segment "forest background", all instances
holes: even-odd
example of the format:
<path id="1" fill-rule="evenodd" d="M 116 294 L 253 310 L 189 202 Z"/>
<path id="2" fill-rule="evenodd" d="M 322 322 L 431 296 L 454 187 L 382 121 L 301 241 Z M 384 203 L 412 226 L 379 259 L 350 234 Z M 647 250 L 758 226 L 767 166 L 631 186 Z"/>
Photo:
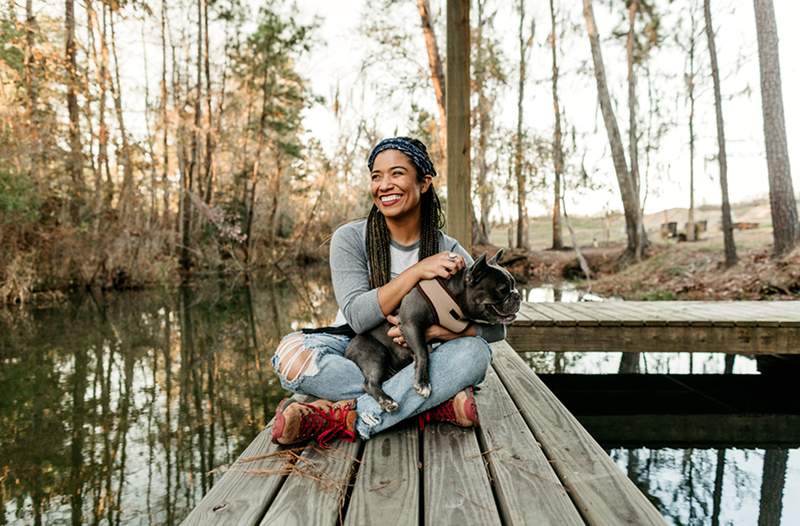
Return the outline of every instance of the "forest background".
<path id="1" fill-rule="evenodd" d="M 367 213 L 369 202 L 364 161 L 371 146 L 387 135 L 410 134 L 425 140 L 443 174 L 446 112 L 444 105 L 445 30 L 442 1 L 300 2 L 243 3 L 239 1 L 153 2 L 6 2 L 0 24 L 0 299 L 24 304 L 33 294 L 89 287 L 124 289 L 211 275 L 246 276 L 253 270 L 294 267 L 327 257 L 326 242 L 335 226 Z M 471 12 L 472 142 L 475 246 L 510 245 L 526 256 L 526 265 L 537 268 L 536 250 L 568 246 L 560 228 L 569 209 L 579 235 L 584 216 L 597 215 L 590 244 L 639 258 L 649 256 L 673 278 L 693 281 L 671 252 L 665 266 L 654 241 L 658 227 L 645 214 L 673 207 L 687 207 L 689 226 L 701 204 L 714 211 L 721 202 L 721 159 L 727 159 L 730 201 L 762 199 L 770 189 L 762 114 L 759 45 L 755 13 L 772 8 L 772 2 L 672 1 L 497 2 L 474 0 Z M 798 37 L 788 30 L 796 4 L 775 1 L 782 67 L 788 147 L 780 173 L 789 190 L 771 192 L 795 202 L 790 166 L 800 105 L 790 94 L 798 92 L 798 64 L 787 57 Z M 774 243 L 774 214 L 758 233 L 769 245 L 755 243 L 739 269 L 757 275 L 767 253 L 789 259 L 798 235 L 796 205 L 786 244 Z M 775 264 L 769 262 L 768 277 L 756 280 L 753 291 L 792 294 L 800 277 L 790 271 L 774 280 Z M 592 5 L 606 70 L 608 104 L 604 106 L 585 8 Z M 705 249 L 706 270 L 713 272 L 719 264 L 735 266 L 729 256 L 733 227 L 719 220 L 731 240 Z M 706 19 L 715 31 L 719 60 L 716 102 Z M 595 272 L 609 253 L 587 247 L 586 256 Z M 725 118 L 727 156 L 721 146 L 716 107 Z M 616 145 L 605 108 L 611 108 L 619 122 Z M 546 233 L 538 237 L 535 216 L 545 214 Z M 688 271 L 696 269 L 697 253 L 683 254 Z M 632 272 L 653 274 L 639 263 Z"/>

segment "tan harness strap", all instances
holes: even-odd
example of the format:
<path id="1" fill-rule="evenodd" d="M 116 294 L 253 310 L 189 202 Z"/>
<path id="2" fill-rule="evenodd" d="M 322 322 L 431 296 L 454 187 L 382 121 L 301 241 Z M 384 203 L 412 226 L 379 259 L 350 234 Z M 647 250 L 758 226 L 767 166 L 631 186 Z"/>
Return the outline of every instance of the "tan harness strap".
<path id="1" fill-rule="evenodd" d="M 431 279 L 429 280 L 422 280 L 418 282 L 417 287 L 433 308 L 438 319 L 438 324 L 455 333 L 459 333 L 465 330 L 470 321 L 463 319 L 463 313 L 458 305 L 444 286 L 438 279 Z"/>

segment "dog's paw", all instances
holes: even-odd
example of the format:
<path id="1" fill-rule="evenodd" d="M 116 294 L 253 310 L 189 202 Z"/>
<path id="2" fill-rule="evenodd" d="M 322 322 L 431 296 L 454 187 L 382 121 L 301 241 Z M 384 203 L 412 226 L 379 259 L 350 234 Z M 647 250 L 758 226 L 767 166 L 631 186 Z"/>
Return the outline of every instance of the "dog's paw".
<path id="1" fill-rule="evenodd" d="M 431 392 L 431 388 L 429 384 L 425 384 L 421 385 L 419 384 L 415 384 L 414 387 L 415 391 L 422 397 L 424 398 L 428 398 L 430 396 Z"/>
<path id="2" fill-rule="evenodd" d="M 380 398 L 379 404 L 383 410 L 390 413 L 395 411 L 399 408 L 399 404 L 393 400 L 389 398 Z"/>

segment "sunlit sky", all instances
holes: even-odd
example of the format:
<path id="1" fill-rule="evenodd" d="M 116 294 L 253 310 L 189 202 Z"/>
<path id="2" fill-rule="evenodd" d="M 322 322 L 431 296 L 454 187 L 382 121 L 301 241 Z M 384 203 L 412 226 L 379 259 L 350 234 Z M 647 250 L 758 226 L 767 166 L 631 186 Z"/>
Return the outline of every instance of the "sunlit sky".
<path id="1" fill-rule="evenodd" d="M 391 82 L 391 63 L 383 64 L 383 72 L 360 72 L 363 59 L 373 44 L 358 30 L 365 17 L 373 16 L 368 0 L 301 0 L 296 6 L 304 22 L 316 17 L 320 25 L 312 51 L 298 65 L 301 73 L 310 80 L 314 92 L 326 100 L 305 112 L 306 135 L 319 140 L 330 153 L 341 135 L 353 132 L 355 122 L 365 114 L 385 136 L 407 133 L 411 98 L 399 94 L 400 105 L 385 104 L 370 88 L 370 82 Z M 721 74 L 726 137 L 728 145 L 730 199 L 738 202 L 766 196 L 768 191 L 762 124 L 757 51 L 753 3 L 745 0 L 716 0 L 712 1 Z M 596 89 L 593 77 L 575 72 L 590 63 L 590 51 L 584 28 L 580 1 L 561 2 L 564 14 L 581 32 L 570 32 L 561 44 L 561 97 L 569 125 L 578 130 L 579 151 L 586 154 L 584 165 L 597 189 L 568 190 L 567 205 L 574 214 L 592 214 L 621 208 L 605 129 L 597 108 Z M 645 212 L 688 206 L 688 114 L 683 77 L 685 58 L 673 45 L 651 58 L 650 66 L 662 103 L 677 121 L 652 154 Z M 144 78 L 150 78 L 151 91 L 158 85 L 160 60 L 158 24 L 129 20 L 120 25 L 119 37 L 123 56 L 123 84 L 134 133 L 143 132 Z M 700 12 L 697 60 L 700 71 L 696 116 L 695 200 L 698 205 L 720 203 L 715 122 L 707 51 Z M 800 62 L 793 55 L 800 47 L 800 33 L 792 27 L 800 15 L 798 1 L 774 0 L 780 40 L 781 70 L 788 142 L 795 190 L 800 192 L 800 100 Z M 550 30 L 548 2 L 527 1 L 537 25 L 534 48 L 531 55 L 525 101 L 525 125 L 532 133 L 551 138 L 553 119 L 550 85 L 550 53 L 546 40 Z M 619 13 L 612 15 L 604 2 L 595 2 L 595 12 L 604 47 L 604 59 L 622 135 L 627 144 L 627 118 L 624 47 L 620 41 L 611 42 L 611 32 L 620 20 Z M 512 130 L 516 119 L 516 93 L 517 22 L 510 2 L 500 2 L 494 26 L 508 62 L 509 86 L 497 102 L 495 119 Z M 428 67 L 415 1 L 409 0 L 395 23 L 412 31 L 409 46 L 417 51 L 419 63 Z M 532 214 L 545 214 L 552 198 L 550 191 L 540 190 L 531 194 L 529 208 Z M 431 1 L 442 54 L 445 48 L 443 2 Z M 498 220 L 508 218 L 512 207 L 501 192 L 491 215 Z M 412 101 L 436 114 L 433 91 Z M 344 106 L 339 119 L 335 118 L 331 101 L 338 86 Z M 222 36 L 220 31 L 212 33 L 212 45 L 222 51 Z M 507 174 L 492 174 L 498 185 L 506 184 Z M 664 27 L 673 28 L 675 12 L 666 16 Z M 672 5 L 684 11 L 690 0 L 678 0 Z M 148 57 L 148 76 L 144 75 L 144 49 Z M 647 113 L 646 101 L 639 106 L 640 115 Z M 643 80 L 638 87 L 640 95 L 647 90 Z M 549 174 L 551 167 L 543 166 L 542 173 Z M 259 3 L 253 2 L 253 14 Z"/>

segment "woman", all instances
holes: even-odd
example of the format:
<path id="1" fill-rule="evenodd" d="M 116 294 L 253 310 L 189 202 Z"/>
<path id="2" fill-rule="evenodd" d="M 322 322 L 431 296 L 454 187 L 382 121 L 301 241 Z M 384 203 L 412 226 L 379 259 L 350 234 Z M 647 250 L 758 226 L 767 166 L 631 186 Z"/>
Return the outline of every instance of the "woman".
<path id="1" fill-rule="evenodd" d="M 471 324 L 461 333 L 454 333 L 440 326 L 432 326 L 426 334 L 428 341 L 436 345 L 430 357 L 430 380 L 432 392 L 429 398 L 423 398 L 414 391 L 414 364 L 409 365 L 383 384 L 383 388 L 400 406 L 392 413 L 384 412 L 375 400 L 363 391 L 364 377 L 356 365 L 343 356 L 352 332 L 362 333 L 387 320 L 394 326 L 388 333 L 397 343 L 404 344 L 394 313 L 405 295 L 421 280 L 438 276 L 448 278 L 473 260 L 457 242 L 441 232 L 442 221 L 440 204 L 431 182 L 436 173 L 424 144 L 414 138 L 398 137 L 380 141 L 368 157 L 373 205 L 368 218 L 346 224 L 336 230 L 331 241 L 330 258 L 333 287 L 340 309 L 333 327 L 320 332 L 292 333 L 283 338 L 271 362 L 286 389 L 321 398 L 309 404 L 285 398 L 278 406 L 272 432 L 274 443 L 289 444 L 313 438 L 322 445 L 334 438 L 354 439 L 356 434 L 366 439 L 406 418 L 419 414 L 427 421 L 445 421 L 466 427 L 477 425 L 478 421 L 472 386 L 482 381 L 491 358 L 491 351 L 487 341 L 497 341 L 505 336 L 504 326 Z"/>

